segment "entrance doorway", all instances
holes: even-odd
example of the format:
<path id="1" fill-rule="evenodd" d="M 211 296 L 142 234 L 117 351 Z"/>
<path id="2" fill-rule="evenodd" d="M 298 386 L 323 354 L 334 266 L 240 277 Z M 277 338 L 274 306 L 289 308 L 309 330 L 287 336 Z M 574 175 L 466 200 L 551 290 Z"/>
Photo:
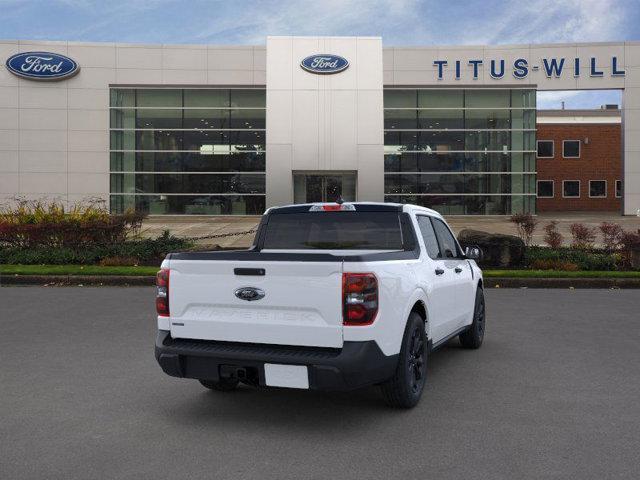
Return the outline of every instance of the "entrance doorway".
<path id="1" fill-rule="evenodd" d="M 340 197 L 345 201 L 356 201 L 356 176 L 355 172 L 333 172 L 329 173 L 325 172 L 320 173 L 312 172 L 298 172 L 293 174 L 294 180 L 294 203 L 334 202 Z"/>

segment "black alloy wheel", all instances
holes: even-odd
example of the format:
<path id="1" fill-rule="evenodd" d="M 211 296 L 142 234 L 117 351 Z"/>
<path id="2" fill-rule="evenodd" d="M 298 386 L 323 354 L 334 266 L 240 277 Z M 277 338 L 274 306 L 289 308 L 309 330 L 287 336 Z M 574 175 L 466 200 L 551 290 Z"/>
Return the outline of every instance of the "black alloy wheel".
<path id="1" fill-rule="evenodd" d="M 482 345 L 484 337 L 486 325 L 486 315 L 484 294 L 482 288 L 478 286 L 476 293 L 473 322 L 468 329 L 459 335 L 459 339 L 462 346 L 469 349 L 478 349 Z"/>
<path id="2" fill-rule="evenodd" d="M 405 330 L 400 351 L 398 357 L 398 363 L 394 376 L 380 385 L 382 393 L 387 404 L 393 407 L 406 409 L 414 407 L 419 401 L 425 386 L 427 361 L 427 339 L 424 319 L 416 312 L 411 312 Z"/>

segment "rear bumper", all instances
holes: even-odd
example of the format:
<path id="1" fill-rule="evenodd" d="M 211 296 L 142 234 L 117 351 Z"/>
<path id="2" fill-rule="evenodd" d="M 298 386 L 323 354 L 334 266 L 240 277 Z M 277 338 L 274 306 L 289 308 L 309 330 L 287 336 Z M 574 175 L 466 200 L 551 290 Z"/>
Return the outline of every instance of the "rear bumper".
<path id="1" fill-rule="evenodd" d="M 380 349 L 375 341 L 355 342 L 345 342 L 341 349 L 254 344 L 183 339 L 173 339 L 168 331 L 159 330 L 157 336 L 155 348 L 156 359 L 165 373 L 175 377 L 214 380 L 220 379 L 220 366 L 229 365 L 253 369 L 257 372 L 259 385 L 265 385 L 264 363 L 308 366 L 309 388 L 316 390 L 349 390 L 381 382 L 393 376 L 397 363 L 398 355 L 386 356 Z"/>

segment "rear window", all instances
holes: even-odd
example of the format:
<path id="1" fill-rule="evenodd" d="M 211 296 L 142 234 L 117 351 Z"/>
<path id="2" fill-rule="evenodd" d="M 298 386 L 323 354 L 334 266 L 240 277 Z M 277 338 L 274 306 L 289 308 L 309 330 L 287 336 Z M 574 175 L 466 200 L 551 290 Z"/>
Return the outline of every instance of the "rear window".
<path id="1" fill-rule="evenodd" d="M 284 214 L 274 214 L 269 217 L 262 249 L 345 249 L 368 250 L 403 250 L 402 235 L 399 216 L 397 212 L 311 212 Z"/>

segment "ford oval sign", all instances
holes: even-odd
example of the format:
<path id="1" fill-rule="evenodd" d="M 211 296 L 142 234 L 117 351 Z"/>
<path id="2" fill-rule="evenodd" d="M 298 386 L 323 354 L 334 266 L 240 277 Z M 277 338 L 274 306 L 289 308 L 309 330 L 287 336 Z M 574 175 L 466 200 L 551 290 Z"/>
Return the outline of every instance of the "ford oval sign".
<path id="1" fill-rule="evenodd" d="M 329 54 L 316 54 L 304 58 L 301 63 L 301 67 L 308 72 L 319 74 L 332 74 L 340 72 L 348 68 L 349 62 L 341 56 Z"/>
<path id="2" fill-rule="evenodd" d="M 249 301 L 254 301 L 262 299 L 265 295 L 264 291 L 258 288 L 252 287 L 243 287 L 236 289 L 234 293 L 236 297 L 242 300 Z"/>
<path id="3" fill-rule="evenodd" d="M 79 70 L 78 64 L 70 58 L 63 55 L 46 52 L 26 52 L 11 56 L 6 62 L 6 66 L 10 72 L 20 77 L 36 80 L 58 80 L 70 77 L 76 74 Z"/>

